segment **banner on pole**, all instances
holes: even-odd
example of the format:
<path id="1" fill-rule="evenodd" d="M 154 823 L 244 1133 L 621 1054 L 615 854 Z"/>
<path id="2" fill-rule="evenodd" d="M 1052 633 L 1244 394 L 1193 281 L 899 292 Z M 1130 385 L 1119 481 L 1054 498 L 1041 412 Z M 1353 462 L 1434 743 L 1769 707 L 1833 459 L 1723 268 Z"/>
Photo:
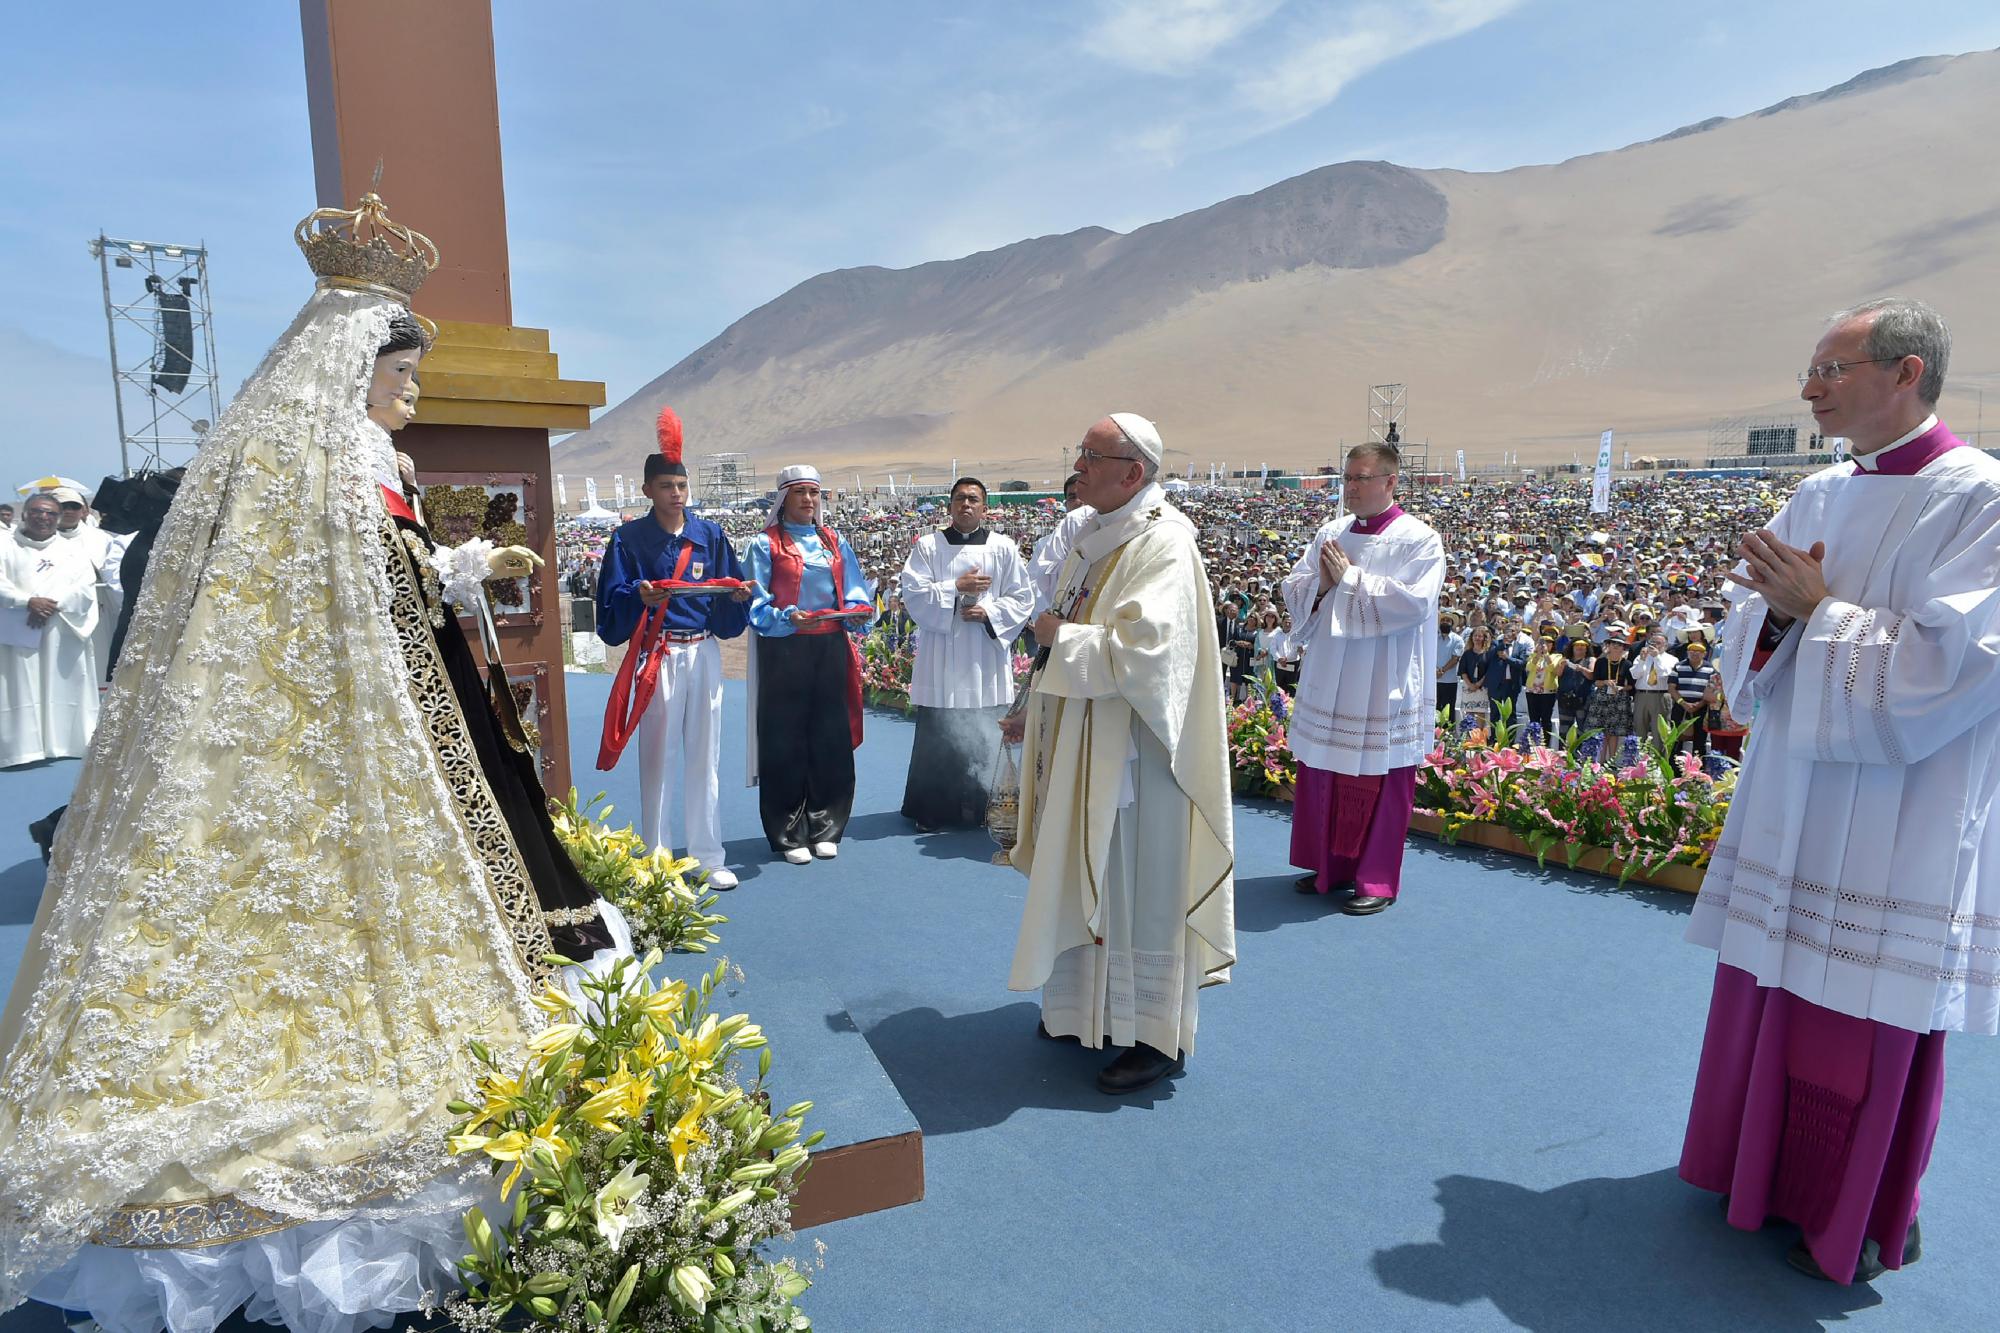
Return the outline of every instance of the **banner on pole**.
<path id="1" fill-rule="evenodd" d="M 568 503 L 565 481 L 562 474 L 557 474 L 555 478 L 558 503 L 560 509 L 567 511 Z"/>
<path id="2" fill-rule="evenodd" d="M 1608 430 L 1602 432 L 1593 485 L 1591 509 L 1592 514 L 1608 513 L 1610 496 L 1613 442 L 1614 431 Z"/>
<path id="3" fill-rule="evenodd" d="M 593 509 L 598 508 L 598 493 L 596 481 L 594 477 L 586 477 L 586 495 L 587 507 Z"/>
<path id="4" fill-rule="evenodd" d="M 1466 462 L 1464 450 L 1459 448 L 1456 453 L 1457 472 L 1459 482 L 1464 483 L 1467 478 Z"/>
<path id="5" fill-rule="evenodd" d="M 1831 450 L 1831 461 L 1836 464 L 1847 461 L 1849 456 L 1848 449 L 1848 440 L 1844 437 L 1832 437 L 1827 441 Z"/>

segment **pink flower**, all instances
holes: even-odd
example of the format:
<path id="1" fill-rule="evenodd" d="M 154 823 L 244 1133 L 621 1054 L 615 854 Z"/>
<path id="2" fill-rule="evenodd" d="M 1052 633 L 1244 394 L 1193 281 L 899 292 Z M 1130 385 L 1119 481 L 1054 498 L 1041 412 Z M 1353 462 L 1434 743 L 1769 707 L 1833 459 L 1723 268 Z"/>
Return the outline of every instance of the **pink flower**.
<path id="1" fill-rule="evenodd" d="M 1441 770 L 1446 768 L 1449 762 L 1447 752 L 1440 746 L 1426 755 L 1425 760 L 1427 765 L 1432 768 Z"/>

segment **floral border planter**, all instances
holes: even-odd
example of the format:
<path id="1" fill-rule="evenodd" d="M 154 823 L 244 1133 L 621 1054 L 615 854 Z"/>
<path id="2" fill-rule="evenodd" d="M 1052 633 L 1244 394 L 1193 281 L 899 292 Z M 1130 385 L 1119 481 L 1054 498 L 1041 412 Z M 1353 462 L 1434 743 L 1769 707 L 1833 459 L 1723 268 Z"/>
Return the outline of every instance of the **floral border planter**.
<path id="1" fill-rule="evenodd" d="M 1480 820 L 1461 825 L 1456 836 L 1458 842 L 1532 859 L 1537 855 L 1517 834 L 1503 826 Z M 1636 869 L 1627 882 L 1693 894 L 1698 892 L 1705 874 L 1704 869 L 1680 863 L 1670 863 L 1649 874 Z M 1622 872 L 1624 864 L 1602 848 L 1587 847 L 1579 857 L 1573 869 L 1616 879 Z M 1440 816 L 1416 813 L 1411 818 L 1411 832 L 1442 840 L 1443 821 Z"/>

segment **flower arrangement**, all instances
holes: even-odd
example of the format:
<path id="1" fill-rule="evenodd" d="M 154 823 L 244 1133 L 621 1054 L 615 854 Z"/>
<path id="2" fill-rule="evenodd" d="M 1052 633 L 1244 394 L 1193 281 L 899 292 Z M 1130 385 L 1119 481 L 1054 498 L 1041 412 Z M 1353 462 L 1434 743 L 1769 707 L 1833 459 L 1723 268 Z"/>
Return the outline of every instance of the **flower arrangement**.
<path id="1" fill-rule="evenodd" d="M 879 620 L 862 640 L 863 687 L 870 701 L 880 706 L 909 711 L 909 692 L 914 669 L 914 635 L 899 636 L 887 625 Z"/>
<path id="2" fill-rule="evenodd" d="M 478 1042 L 470 1047 L 481 1069 L 476 1100 L 452 1104 L 465 1119 L 448 1140 L 452 1154 L 489 1160 L 511 1211 L 491 1219 L 474 1207 L 464 1221 L 472 1252 L 460 1263 L 466 1290 L 443 1310 L 467 1333 L 493 1333 L 527 1315 L 539 1325 L 582 1333 L 636 1329 L 694 1333 L 762 1333 L 810 1329 L 810 1320 L 792 1304 L 810 1282 L 791 1260 L 772 1262 L 758 1252 L 764 1241 L 790 1237 L 790 1202 L 820 1134 L 800 1137 L 809 1101 L 774 1114 L 763 1086 L 771 1064 L 766 1038 L 742 1013 L 721 1019 L 709 1008 L 722 965 L 693 986 L 648 976 L 662 955 L 653 950 L 642 960 L 622 959 L 607 977 L 582 982 L 583 1002 L 552 981 L 536 1001 L 552 1022 L 532 1041 L 520 1067 L 508 1067 Z M 756 1079 L 743 1087 L 736 1056 L 758 1050 Z"/>
<path id="3" fill-rule="evenodd" d="M 1705 867 L 1719 838 L 1735 783 L 1735 770 L 1719 755 L 1706 761 L 1674 750 L 1685 728 L 1661 723 L 1659 734 L 1644 741 L 1628 736 L 1615 759 L 1601 755 L 1602 737 L 1570 731 L 1561 748 L 1542 744 L 1536 727 L 1521 747 L 1505 703 L 1493 728 L 1471 723 L 1454 727 L 1448 710 L 1440 715 L 1435 746 L 1418 769 L 1417 811 L 1441 819 L 1441 838 L 1450 843 L 1466 825 L 1483 821 L 1514 831 L 1543 861 L 1560 846 L 1572 868 L 1589 847 L 1602 847 L 1622 863 L 1621 880 L 1673 863 Z"/>
<path id="4" fill-rule="evenodd" d="M 521 497 L 512 491 L 500 490 L 489 492 L 484 486 L 434 483 L 421 488 L 428 525 L 437 541 L 455 547 L 482 538 L 493 548 L 528 543 L 528 534 L 519 516 Z M 483 584 L 496 609 L 517 610 L 526 608 L 526 578 L 486 581 L 482 573 L 474 582 Z"/>
<path id="5" fill-rule="evenodd" d="M 1235 706 L 1229 714 L 1229 749 L 1234 790 L 1252 796 L 1289 797 L 1296 783 L 1297 765 L 1287 743 L 1286 728 L 1292 702 L 1287 693 L 1277 687 L 1271 673 L 1266 670 L 1242 703 Z"/>
<path id="6" fill-rule="evenodd" d="M 584 878 L 606 899 L 615 904 L 629 921 L 636 950 L 699 953 L 718 939 L 713 929 L 728 919 L 709 910 L 719 901 L 714 893 L 704 894 L 686 878 L 697 862 L 650 850 L 629 825 L 614 831 L 608 823 L 615 806 L 596 808 L 605 796 L 600 792 L 587 804 L 579 805 L 577 791 L 572 787 L 567 799 L 550 810 L 555 829 Z"/>

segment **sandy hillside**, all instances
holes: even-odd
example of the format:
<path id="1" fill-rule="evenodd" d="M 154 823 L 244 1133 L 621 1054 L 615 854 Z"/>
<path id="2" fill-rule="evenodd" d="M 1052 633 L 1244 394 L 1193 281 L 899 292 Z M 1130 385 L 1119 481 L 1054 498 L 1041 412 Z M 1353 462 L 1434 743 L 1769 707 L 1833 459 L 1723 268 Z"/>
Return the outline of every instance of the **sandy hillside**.
<path id="1" fill-rule="evenodd" d="M 1706 122 L 1664 139 L 1563 162 L 1494 173 L 1407 170 L 1387 163 L 1342 163 L 1124 235 L 1095 228 L 905 270 L 860 269 L 821 274 L 750 314 L 555 450 L 558 468 L 572 477 L 634 471 L 660 403 L 673 403 L 704 450 L 746 449 L 765 474 L 784 461 L 812 460 L 831 475 L 939 474 L 953 456 L 989 476 L 1043 480 L 1091 419 L 1124 407 L 1156 417 L 1178 464 L 1317 465 L 1368 430 L 1369 384 L 1408 383 L 1407 439 L 1429 442 L 1435 466 L 1463 447 L 1475 466 L 1517 449 L 1525 462 L 1592 458 L 1598 431 L 1611 426 L 1635 454 L 1702 455 L 1716 419 L 1791 411 L 1798 371 L 1827 311 L 1890 290 L 1932 299 L 1952 322 L 1957 346 L 1943 414 L 1965 435 L 1979 414 L 1974 389 L 1991 386 L 2000 419 L 2000 192 L 1990 131 L 2000 120 L 2000 52 L 1910 61 L 1746 117 Z"/>

